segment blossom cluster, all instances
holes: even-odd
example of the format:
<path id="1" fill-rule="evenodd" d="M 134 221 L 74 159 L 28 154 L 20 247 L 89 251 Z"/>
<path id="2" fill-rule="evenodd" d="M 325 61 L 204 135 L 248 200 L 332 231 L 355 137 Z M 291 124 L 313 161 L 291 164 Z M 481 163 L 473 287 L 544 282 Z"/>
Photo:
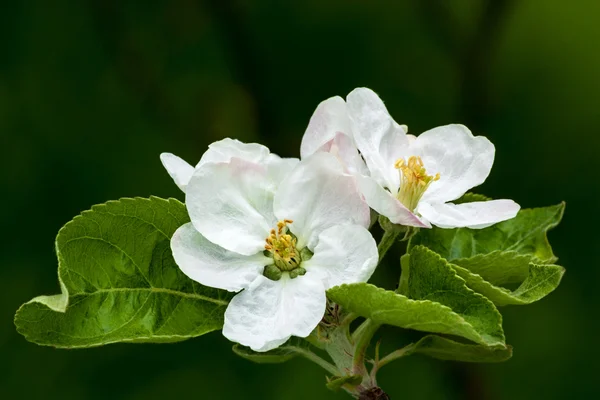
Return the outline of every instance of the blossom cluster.
<path id="1" fill-rule="evenodd" d="M 171 246 L 176 263 L 187 276 L 204 285 L 237 293 L 226 309 L 223 333 L 227 338 L 261 352 L 277 348 L 292 336 L 307 337 L 323 318 L 326 306 L 326 291 L 336 285 L 368 281 L 378 263 L 377 245 L 369 230 L 373 210 L 394 224 L 427 229 L 434 225 L 441 228 L 467 227 L 478 229 L 515 217 L 520 206 L 511 200 L 496 200 L 458 204 L 452 203 L 472 188 L 483 183 L 489 174 L 493 163 L 495 148 L 487 138 L 473 135 L 464 125 L 450 125 L 434 128 L 416 137 L 407 133 L 407 127 L 395 122 L 378 96 L 370 89 L 356 88 L 345 99 L 335 96 L 319 104 L 310 120 L 301 144 L 300 159 L 279 157 L 260 144 L 225 139 L 211 144 L 195 167 L 170 153 L 160 154 L 163 165 L 185 195 L 185 201 L 191 222 L 180 227 L 172 237 Z"/>

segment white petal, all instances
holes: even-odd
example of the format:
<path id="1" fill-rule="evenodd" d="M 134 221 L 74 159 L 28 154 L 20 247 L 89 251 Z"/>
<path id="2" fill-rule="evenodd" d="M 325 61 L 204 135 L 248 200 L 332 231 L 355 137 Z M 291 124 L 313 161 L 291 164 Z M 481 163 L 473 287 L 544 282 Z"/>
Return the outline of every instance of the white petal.
<path id="1" fill-rule="evenodd" d="M 360 155 L 356 146 L 353 141 L 353 138 L 341 133 L 337 133 L 334 138 L 321 147 L 318 151 L 332 153 L 343 166 L 346 173 L 353 175 L 369 175 L 368 169 L 364 161 Z"/>
<path id="2" fill-rule="evenodd" d="M 392 223 L 402 225 L 428 228 L 432 227 L 427 222 L 422 220 L 408 209 L 393 195 L 382 187 L 371 177 L 357 177 L 357 182 L 361 192 L 365 199 L 368 205 L 380 214 L 390 219 Z"/>
<path id="3" fill-rule="evenodd" d="M 357 88 L 350 93 L 347 98 L 347 103 L 349 114 L 353 122 L 353 129 L 355 141 L 359 150 L 364 158 L 373 178 L 381 185 L 393 191 L 397 191 L 399 184 L 399 175 L 393 164 L 399 157 L 404 156 L 403 150 L 408 148 L 409 141 L 406 135 L 406 127 L 398 124 L 391 117 L 382 101 L 372 90 L 365 88 Z"/>
<path id="4" fill-rule="evenodd" d="M 165 168 L 178 187 L 185 192 L 186 187 L 194 171 L 194 167 L 193 167 L 182 159 L 181 158 L 170 153 L 161 153 L 160 158 L 162 163 Z"/>
<path id="5" fill-rule="evenodd" d="M 262 145 L 255 143 L 244 143 L 235 139 L 225 138 L 225 139 L 215 142 L 209 145 L 209 149 L 205 152 L 196 167 L 197 168 L 207 163 L 228 163 L 233 157 L 256 163 L 263 163 L 269 155 L 270 152 L 268 148 Z"/>
<path id="6" fill-rule="evenodd" d="M 236 292 L 248 287 L 263 271 L 265 265 L 272 264 L 273 260 L 264 256 L 262 251 L 250 257 L 229 251 L 209 241 L 196 231 L 190 222 L 177 229 L 171 240 L 171 247 L 175 261 L 184 274 L 193 280 L 207 286 Z"/>
<path id="7" fill-rule="evenodd" d="M 290 219 L 294 221 L 290 226 L 291 232 L 298 236 L 298 247 L 306 245 L 311 249 L 316 246 L 319 234 L 326 229 L 332 226 L 342 224 L 355 224 L 367 227 L 370 221 L 370 211 L 359 192 L 354 178 L 343 171 L 343 167 L 334 156 L 328 153 L 317 153 L 302 161 L 299 165 L 279 187 L 276 192 L 274 205 L 275 213 L 279 220 Z"/>
<path id="8" fill-rule="evenodd" d="M 499 222 L 507 220 L 515 217 L 520 208 L 518 204 L 511 200 L 492 200 L 492 201 L 457 204 L 448 203 L 446 204 L 431 204 L 423 202 L 419 204 L 417 211 L 425 218 L 435 225 L 442 228 L 451 228 L 466 227 L 475 229 L 479 229 L 487 227 Z"/>
<path id="9" fill-rule="evenodd" d="M 494 160 L 495 149 L 493 144 L 486 138 L 482 136 L 475 136 L 463 125 L 447 125 L 430 130 L 421 134 L 411 146 L 414 153 L 421 156 L 428 174 L 433 175 L 440 172 L 440 180 L 432 183 L 423 196 L 422 201 L 440 203 L 457 199 L 470 189 L 483 183 L 489 174 Z"/>
<path id="10" fill-rule="evenodd" d="M 265 161 L 267 168 L 269 178 L 274 189 L 279 185 L 279 183 L 286 179 L 293 170 L 298 164 L 300 160 L 296 158 L 282 158 L 275 154 L 269 154 Z"/>
<path id="11" fill-rule="evenodd" d="M 253 163 L 236 158 L 232 158 L 230 163 L 207 163 L 197 169 L 187 187 L 186 194 L 186 205 L 192 222 L 197 230 L 210 241 L 228 250 L 247 255 L 253 255 L 264 250 L 265 240 L 276 223 L 273 211 L 273 189 L 266 166 Z"/>
<path id="12" fill-rule="evenodd" d="M 230 340 L 249 347 L 256 351 L 264 352 L 275 348 L 284 343 L 292 336 L 307 337 L 318 324 L 324 315 L 326 301 L 325 290 L 322 283 L 317 279 L 311 279 L 308 271 L 306 275 L 291 279 L 285 274 L 279 281 L 273 281 L 260 275 L 252 284 L 249 289 L 243 291 L 234 297 L 226 310 L 223 331 L 224 336 Z"/>
<path id="13" fill-rule="evenodd" d="M 302 263 L 302 267 L 309 271 L 320 275 L 326 289 L 346 283 L 352 283 L 365 282 L 369 279 L 378 263 L 378 252 L 376 243 L 369 231 L 363 227 L 356 225 L 338 225 L 327 229 L 320 234 L 318 243 L 314 251 L 314 256 L 309 260 Z"/>
<path id="14" fill-rule="evenodd" d="M 300 150 L 302 159 L 315 153 L 323 146 L 334 138 L 337 133 L 342 133 L 352 137 L 350 118 L 348 116 L 345 102 L 340 96 L 336 96 L 323 101 L 319 104 L 310 119 L 309 124 L 303 136 Z"/>

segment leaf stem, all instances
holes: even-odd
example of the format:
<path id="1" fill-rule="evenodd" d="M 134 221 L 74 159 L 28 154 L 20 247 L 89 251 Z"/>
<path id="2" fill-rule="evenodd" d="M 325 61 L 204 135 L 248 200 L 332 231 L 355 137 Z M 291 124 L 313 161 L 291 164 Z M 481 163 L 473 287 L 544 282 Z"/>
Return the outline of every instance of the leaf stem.
<path id="1" fill-rule="evenodd" d="M 399 226 L 391 226 L 389 229 L 385 230 L 382 238 L 378 245 L 379 262 L 380 264 L 386 254 L 390 247 L 394 244 L 398 237 L 403 231 Z"/>
<path id="2" fill-rule="evenodd" d="M 310 335 L 303 339 L 307 342 L 313 346 L 321 350 L 323 350 L 325 349 L 325 345 L 315 336 L 314 332 L 310 334 Z"/>
<path id="3" fill-rule="evenodd" d="M 341 375 L 337 368 L 332 364 L 320 357 L 316 354 L 308 350 L 298 347 L 294 346 L 293 350 L 299 355 L 304 357 L 309 360 L 315 363 L 323 368 L 328 372 L 334 376 L 338 376 Z"/>
<path id="4" fill-rule="evenodd" d="M 379 369 L 391 362 L 410 354 L 414 347 L 414 343 L 412 343 L 400 349 L 394 351 L 383 358 L 377 363 L 374 369 Z"/>
<path id="5" fill-rule="evenodd" d="M 340 325 L 341 327 L 348 326 L 355 320 L 359 317 L 359 315 L 354 313 L 349 313 L 340 321 Z"/>
<path id="6" fill-rule="evenodd" d="M 380 323 L 375 322 L 371 319 L 368 319 L 356 329 L 353 335 L 353 339 L 355 342 L 355 347 L 353 365 L 355 372 L 364 371 L 365 367 L 365 362 L 366 350 L 370 343 L 374 335 L 381 325 Z"/>

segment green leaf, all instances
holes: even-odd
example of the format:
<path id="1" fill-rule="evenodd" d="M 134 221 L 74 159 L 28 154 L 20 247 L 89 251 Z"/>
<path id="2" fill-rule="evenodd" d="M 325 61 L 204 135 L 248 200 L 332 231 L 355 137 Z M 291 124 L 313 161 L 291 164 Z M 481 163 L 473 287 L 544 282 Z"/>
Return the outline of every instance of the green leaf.
<path id="1" fill-rule="evenodd" d="M 335 392 L 340 391 L 345 384 L 351 390 L 357 386 L 362 382 L 363 377 L 360 375 L 350 375 L 346 376 L 338 377 L 340 376 L 335 376 L 329 379 L 326 385 L 328 389 L 329 389 Z"/>
<path id="2" fill-rule="evenodd" d="M 239 356 L 253 362 L 261 364 L 276 364 L 283 363 L 292 359 L 299 355 L 298 347 L 293 345 L 284 345 L 270 351 L 264 352 L 256 352 L 247 347 L 243 346 L 239 344 L 235 344 L 232 348 L 233 352 Z"/>
<path id="3" fill-rule="evenodd" d="M 428 300 L 412 300 L 400 294 L 365 283 L 339 285 L 328 290 L 328 297 L 343 308 L 366 318 L 371 318 L 374 322 L 396 326 L 402 328 L 430 332 L 449 334 L 464 337 L 477 343 L 494 345 L 503 344 L 501 340 L 489 340 L 489 335 L 485 336 L 477 330 L 460 315 L 448 307 L 436 302 Z"/>
<path id="4" fill-rule="evenodd" d="M 59 231 L 56 241 L 59 281 L 62 294 L 53 296 L 40 296 L 23 305 L 17 312 L 15 319 L 17 330 L 31 342 L 62 348 L 76 348 L 97 346 L 117 342 L 175 342 L 202 335 L 222 327 L 224 311 L 230 297 L 226 292 L 202 286 L 186 277 L 175 264 L 170 251 L 170 238 L 178 227 L 189 221 L 185 207 L 182 203 L 174 199 L 151 198 L 120 199 L 96 206 L 76 217 Z"/>
<path id="5" fill-rule="evenodd" d="M 517 255 L 524 255 L 529 257 L 529 261 L 535 261 L 539 263 L 553 263 L 557 259 L 554 255 L 547 239 L 547 231 L 557 225 L 563 216 L 565 204 L 561 203 L 557 205 L 548 207 L 521 210 L 515 218 L 494 225 L 483 229 L 471 229 L 467 228 L 447 229 L 436 228 L 428 229 L 422 229 L 410 240 L 409 249 L 417 245 L 425 245 L 448 260 L 462 266 L 458 260 L 467 259 L 479 255 L 484 255 L 499 251 L 513 252 Z M 495 256 L 485 261 L 491 263 Z"/>
<path id="6" fill-rule="evenodd" d="M 402 269 L 402 280 L 401 284 L 407 297 L 417 300 L 429 300 L 440 303 L 449 307 L 458 314 L 477 331 L 482 335 L 484 345 L 504 344 L 504 335 L 502 329 L 502 317 L 492 302 L 480 294 L 476 293 L 467 286 L 465 280 L 458 276 L 456 272 L 448 262 L 437 254 L 424 246 L 414 246 L 408 256 L 403 258 Z"/>
<path id="7" fill-rule="evenodd" d="M 530 263 L 528 268 L 530 274 L 514 292 L 501 287 L 496 286 L 485 280 L 479 275 L 471 272 L 467 269 L 454 265 L 453 266 L 458 275 L 465 279 L 467 286 L 479 293 L 481 293 L 498 306 L 511 305 L 520 305 L 529 304 L 539 300 L 549 294 L 558 286 L 565 271 L 563 267 L 555 265 L 538 265 Z"/>
<path id="8" fill-rule="evenodd" d="M 533 258 L 529 255 L 522 255 L 515 251 L 503 251 L 499 250 L 486 254 L 479 254 L 469 258 L 461 258 L 453 260 L 451 262 L 479 275 L 484 279 L 495 285 L 518 284 L 522 283 L 529 275 L 529 266 Z"/>
<path id="9" fill-rule="evenodd" d="M 506 361 L 512 357 L 512 346 L 499 346 L 493 347 L 471 344 L 460 343 L 453 340 L 435 335 L 427 335 L 414 344 L 407 346 L 404 356 L 415 354 L 421 354 L 438 359 L 445 360 L 467 362 L 475 362 L 479 363 L 486 362 L 490 363 Z"/>
<path id="10" fill-rule="evenodd" d="M 425 247 L 416 246 L 409 257 L 403 257 L 403 273 L 404 281 L 400 284 L 407 289 L 406 296 L 363 283 L 337 286 L 328 290 L 328 297 L 345 309 L 367 318 L 371 318 L 374 322 L 423 331 L 456 335 L 487 346 L 504 346 L 504 336 L 501 325 L 502 317 L 490 301 L 467 287 L 464 280 L 456 275 L 449 263 Z"/>
<path id="11" fill-rule="evenodd" d="M 488 201 L 492 199 L 484 195 L 469 192 L 465 194 L 460 198 L 452 202 L 455 204 L 460 204 L 474 202 L 479 202 Z"/>

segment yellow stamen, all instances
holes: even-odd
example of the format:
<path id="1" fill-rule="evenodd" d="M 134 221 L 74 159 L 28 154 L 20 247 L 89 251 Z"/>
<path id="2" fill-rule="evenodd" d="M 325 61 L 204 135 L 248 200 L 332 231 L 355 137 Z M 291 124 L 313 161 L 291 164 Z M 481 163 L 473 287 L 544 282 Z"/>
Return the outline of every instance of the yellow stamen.
<path id="1" fill-rule="evenodd" d="M 297 239 L 288 233 L 288 229 L 287 225 L 293 223 L 293 220 L 285 219 L 277 223 L 277 230 L 273 229 L 271 231 L 269 237 L 266 238 L 265 250 L 270 252 L 274 260 L 275 265 L 283 271 L 290 271 L 299 266 L 301 260 L 298 252 L 296 248 Z"/>
<path id="2" fill-rule="evenodd" d="M 440 179 L 440 174 L 438 173 L 434 176 L 428 175 L 420 156 L 410 156 L 407 163 L 402 157 L 395 162 L 394 167 L 400 171 L 400 189 L 398 192 L 397 197 L 409 210 L 414 211 L 419 201 L 431 183 Z"/>

